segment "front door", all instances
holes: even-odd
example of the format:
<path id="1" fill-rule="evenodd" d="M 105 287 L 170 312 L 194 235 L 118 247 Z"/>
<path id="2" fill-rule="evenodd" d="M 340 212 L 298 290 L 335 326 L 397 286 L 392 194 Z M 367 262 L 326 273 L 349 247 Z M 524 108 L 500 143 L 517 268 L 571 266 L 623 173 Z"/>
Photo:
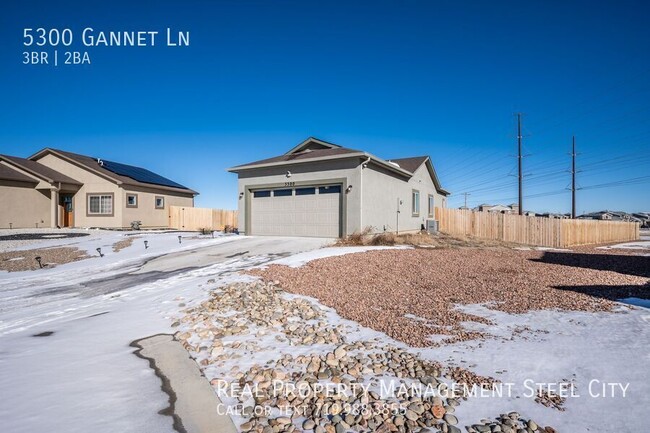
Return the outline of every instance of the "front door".
<path id="1" fill-rule="evenodd" d="M 63 208 L 63 218 L 61 222 L 63 227 L 74 227 L 74 213 L 72 195 L 61 195 L 61 204 Z"/>

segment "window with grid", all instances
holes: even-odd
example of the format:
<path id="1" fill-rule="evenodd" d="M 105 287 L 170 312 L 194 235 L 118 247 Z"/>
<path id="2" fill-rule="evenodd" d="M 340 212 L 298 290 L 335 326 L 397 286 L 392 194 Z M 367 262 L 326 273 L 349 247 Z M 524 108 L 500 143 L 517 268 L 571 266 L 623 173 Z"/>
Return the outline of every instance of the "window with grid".
<path id="1" fill-rule="evenodd" d="M 88 214 L 93 215 L 112 215 L 113 211 L 113 195 L 88 195 Z"/>

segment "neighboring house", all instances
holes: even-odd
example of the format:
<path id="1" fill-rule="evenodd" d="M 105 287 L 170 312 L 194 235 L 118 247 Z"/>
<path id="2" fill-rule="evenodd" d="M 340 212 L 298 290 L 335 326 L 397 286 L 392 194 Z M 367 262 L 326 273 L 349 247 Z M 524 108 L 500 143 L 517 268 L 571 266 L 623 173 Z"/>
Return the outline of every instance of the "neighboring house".
<path id="1" fill-rule="evenodd" d="M 643 226 L 644 219 L 639 217 L 637 214 L 631 214 L 621 211 L 613 211 L 603 210 L 605 211 L 600 211 L 584 214 L 577 217 L 579 219 L 606 220 L 617 221 L 636 222 Z"/>
<path id="2" fill-rule="evenodd" d="M 512 205 L 512 206 L 497 204 L 498 205 L 482 204 L 473 209 L 476 211 L 483 212 L 490 212 L 510 214 L 514 214 L 518 213 L 518 205 Z"/>
<path id="3" fill-rule="evenodd" d="M 568 214 L 554 213 L 544 213 L 540 214 L 536 214 L 536 216 L 552 219 L 569 219 L 572 217 Z"/>
<path id="4" fill-rule="evenodd" d="M 169 215 L 168 208 L 172 205 L 192 207 L 196 192 L 146 169 L 54 149 L 45 148 L 27 159 L 0 154 L 0 228 L 67 227 L 92 227 L 121 228 L 130 227 L 133 221 L 141 221 L 143 227 L 167 227 Z"/>
<path id="5" fill-rule="evenodd" d="M 314 138 L 309 138 L 283 155 L 230 168 L 229 171 L 239 174 L 239 229 L 247 234 L 332 237 L 342 237 L 371 226 L 373 232 L 411 232 L 420 230 L 429 219 L 434 219 L 434 207 L 445 207 L 448 194 L 441 186 L 429 156 L 385 160 L 363 151 L 346 148 Z"/>

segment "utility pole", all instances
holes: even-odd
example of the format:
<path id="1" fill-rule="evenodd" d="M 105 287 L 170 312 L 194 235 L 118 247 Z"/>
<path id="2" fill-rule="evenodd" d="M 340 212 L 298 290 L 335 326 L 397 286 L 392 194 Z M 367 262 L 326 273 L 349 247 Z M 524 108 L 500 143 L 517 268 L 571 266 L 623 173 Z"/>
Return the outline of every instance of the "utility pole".
<path id="1" fill-rule="evenodd" d="M 572 205 L 571 218 L 574 219 L 576 218 L 576 157 L 575 140 L 575 136 L 573 136 L 572 139 L 572 184 L 571 188 L 572 194 Z"/>
<path id="2" fill-rule="evenodd" d="M 521 121 L 521 113 L 517 113 L 517 123 L 518 131 L 517 135 L 518 145 L 518 214 L 521 215 L 523 214 L 523 192 L 522 183 L 523 179 L 522 170 L 522 144 Z"/>
<path id="3" fill-rule="evenodd" d="M 467 209 L 467 197 L 472 194 L 466 192 L 464 194 L 463 192 L 464 198 L 464 208 Z"/>

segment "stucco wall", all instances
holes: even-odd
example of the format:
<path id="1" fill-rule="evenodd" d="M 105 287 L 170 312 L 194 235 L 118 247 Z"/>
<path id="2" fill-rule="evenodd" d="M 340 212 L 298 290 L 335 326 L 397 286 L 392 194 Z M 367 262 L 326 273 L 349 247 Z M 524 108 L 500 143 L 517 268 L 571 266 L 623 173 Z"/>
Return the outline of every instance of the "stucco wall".
<path id="1" fill-rule="evenodd" d="M 438 194 L 425 164 L 421 165 L 408 182 L 392 174 L 387 170 L 375 164 L 370 164 L 367 168 L 363 169 L 362 178 L 363 185 L 362 198 L 363 215 L 362 222 L 363 227 L 371 227 L 373 232 L 380 232 L 384 231 L 393 232 L 400 232 L 419 231 L 422 225 L 426 225 L 426 219 L 434 219 L 428 215 L 428 194 L 434 195 L 434 206 L 447 206 L 443 196 Z M 412 190 L 418 190 L 420 194 L 420 211 L 418 216 L 414 216 L 412 212 Z"/>
<path id="2" fill-rule="evenodd" d="M 120 206 L 118 201 L 121 196 L 121 191 L 118 185 L 75 165 L 50 154 L 48 154 L 38 160 L 38 162 L 62 173 L 84 184 L 73 197 L 74 223 L 74 227 L 109 227 L 113 228 L 122 227 L 122 216 L 123 206 Z M 91 216 L 87 215 L 87 194 L 114 194 L 113 211 L 113 216 Z"/>
<path id="3" fill-rule="evenodd" d="M 238 199 L 239 219 L 239 228 L 243 233 L 246 229 L 247 213 L 247 203 L 250 203 L 249 189 L 259 187 L 277 187 L 284 186 L 288 182 L 292 182 L 297 186 L 304 184 L 323 183 L 335 180 L 341 182 L 343 191 L 350 185 L 354 188 L 348 193 L 343 192 L 343 224 L 342 230 L 344 236 L 360 229 L 360 189 L 359 168 L 360 160 L 349 160 L 333 161 L 326 163 L 317 162 L 297 164 L 289 168 L 281 167 L 248 170 L 239 174 L 238 189 L 238 194 L 244 194 Z M 286 176 L 287 170 L 291 170 L 291 177 Z"/>
<path id="4" fill-rule="evenodd" d="M 11 222 L 13 228 L 35 228 L 37 223 L 39 227 L 50 227 L 50 219 L 51 215 L 50 202 L 50 190 L 39 190 L 35 189 L 33 184 L 0 180 L 0 228 L 9 228 Z"/>
<path id="5" fill-rule="evenodd" d="M 130 227 L 132 221 L 141 221 L 144 227 L 168 227 L 169 219 L 169 206 L 178 206 L 193 207 L 194 200 L 192 195 L 187 195 L 163 193 L 142 188 L 129 187 L 122 190 L 120 205 L 123 209 L 122 218 L 122 227 Z M 137 208 L 126 207 L 127 195 L 131 194 L 137 194 Z M 155 205 L 155 197 L 164 197 L 164 209 L 157 209 Z"/>
<path id="6" fill-rule="evenodd" d="M 90 172 L 85 169 L 61 159 L 49 153 L 37 161 L 81 182 L 83 185 L 73 197 L 74 223 L 75 227 L 106 227 L 115 228 L 130 227 L 131 221 L 141 221 L 144 227 L 168 227 L 169 206 L 173 205 L 184 206 L 193 206 L 193 194 L 180 194 L 140 187 L 128 186 L 129 192 L 111 181 Z M 87 194 L 113 194 L 113 216 L 96 216 L 87 214 Z M 138 208 L 126 208 L 126 193 L 133 193 L 138 194 Z M 163 196 L 165 200 L 165 209 L 155 209 L 155 196 Z"/>

